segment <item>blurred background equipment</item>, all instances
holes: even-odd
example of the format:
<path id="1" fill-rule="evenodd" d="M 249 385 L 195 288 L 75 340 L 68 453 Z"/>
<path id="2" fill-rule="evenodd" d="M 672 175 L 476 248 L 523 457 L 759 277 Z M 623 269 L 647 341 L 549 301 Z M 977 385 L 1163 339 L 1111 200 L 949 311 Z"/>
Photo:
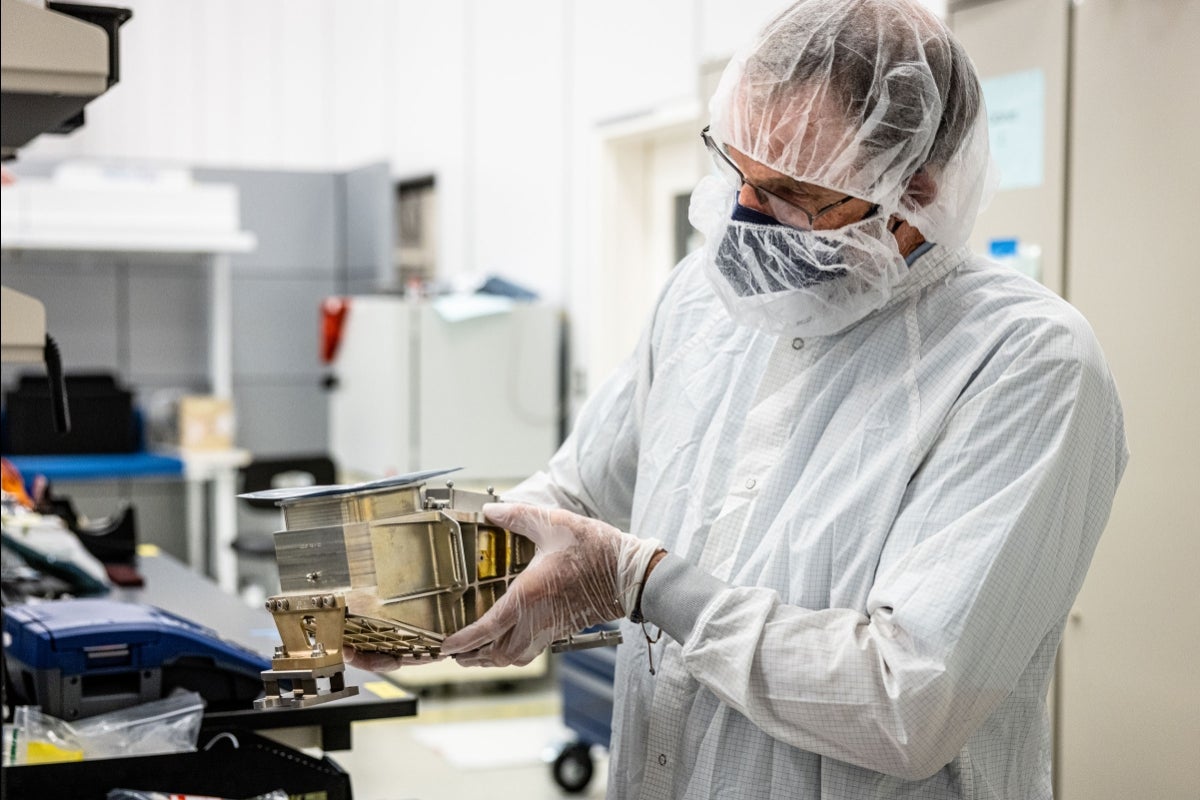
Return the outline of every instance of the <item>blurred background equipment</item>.
<path id="1" fill-rule="evenodd" d="M 2 10 L 4 21 L 0 43 L 0 83 L 3 111 L 0 121 L 0 155 L 6 160 L 13 158 L 17 150 L 42 133 L 69 133 L 83 124 L 85 106 L 116 83 L 119 78 L 119 27 L 133 16 L 129 9 L 67 3 L 49 3 L 44 7 L 19 0 L 3 0 Z"/>
<path id="2" fill-rule="evenodd" d="M 505 296 L 455 295 L 432 299 L 381 295 L 348 297 L 330 385 L 330 450 L 339 467 L 357 480 L 416 471 L 428 466 L 463 467 L 454 481 L 465 488 L 509 487 L 542 468 L 561 442 L 562 387 L 561 380 L 562 311 L 547 303 L 519 302 Z"/>

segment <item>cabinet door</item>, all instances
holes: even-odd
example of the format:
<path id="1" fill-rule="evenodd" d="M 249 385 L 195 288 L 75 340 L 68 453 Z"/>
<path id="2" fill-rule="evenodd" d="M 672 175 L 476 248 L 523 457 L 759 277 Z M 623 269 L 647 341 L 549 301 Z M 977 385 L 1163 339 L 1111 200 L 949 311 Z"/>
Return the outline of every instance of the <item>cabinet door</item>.
<path id="1" fill-rule="evenodd" d="M 1065 179 L 1068 6 L 1066 0 L 1004 0 L 1000 2 L 964 2 L 951 4 L 948 21 L 977 66 L 987 100 L 993 157 L 1001 174 L 1001 185 L 987 208 L 980 214 L 970 242 L 974 251 L 987 254 L 991 240 L 1016 240 L 1024 252 L 1038 252 L 1038 278 L 1051 289 L 1063 293 L 1063 226 Z"/>
<path id="2" fill-rule="evenodd" d="M 988 238 L 1007 236 L 1043 244 L 1043 280 L 1082 310 L 1097 332 L 1121 391 L 1132 458 L 1088 576 L 1065 630 L 1055 685 L 1056 795 L 1060 800 L 1102 800 L 1135 797 L 1190 798 L 1200 783 L 1200 693 L 1191 677 L 1200 654 L 1200 629 L 1186 612 L 1200 559 L 1200 520 L 1188 492 L 1200 479 L 1200 427 L 1194 409 L 1200 406 L 1200 330 L 1193 307 L 1200 286 L 1195 249 L 1187 233 L 1195 224 L 1200 161 L 1192 141 L 1200 124 L 1200 71 L 1188 45 L 1200 40 L 1200 0 L 1160 0 L 1155 2 L 1039 0 L 965 0 L 950 5 L 950 22 L 987 80 L 1035 69 L 1042 71 L 1044 96 L 1043 177 L 1041 184 L 1000 191 L 977 225 L 974 247 L 985 251 Z"/>
<path id="3" fill-rule="evenodd" d="M 1192 609 L 1200 564 L 1200 518 L 1195 497 L 1200 478 L 1200 330 L 1196 308 L 1200 287 L 1196 241 L 1200 160 L 1196 143 L 1200 122 L 1200 65 L 1194 53 L 1200 38 L 1200 0 L 1088 0 L 1074 5 L 1066 295 L 1090 320 L 1106 352 L 1123 399 L 1131 459 L 1112 513 L 1065 636 L 1062 651 L 1061 800 L 1104 800 L 1108 798 L 1196 798 L 1200 781 L 1200 693 L 1195 668 L 1200 660 L 1200 626 Z"/>

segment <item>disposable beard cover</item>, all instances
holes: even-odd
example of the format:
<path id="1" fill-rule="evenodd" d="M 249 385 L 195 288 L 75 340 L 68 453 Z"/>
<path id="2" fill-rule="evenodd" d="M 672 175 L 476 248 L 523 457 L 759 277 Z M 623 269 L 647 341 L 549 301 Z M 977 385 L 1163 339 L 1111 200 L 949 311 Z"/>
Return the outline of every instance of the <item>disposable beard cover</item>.
<path id="1" fill-rule="evenodd" d="M 822 336 L 838 333 L 885 304 L 908 269 L 887 226 L 887 219 L 880 215 L 831 231 L 803 231 L 785 226 L 731 220 L 737 190 L 717 176 L 708 176 L 700 182 L 693 194 L 689 214 L 692 224 L 706 236 L 702 257 L 706 273 L 728 312 L 737 322 L 769 333 L 805 336 Z"/>

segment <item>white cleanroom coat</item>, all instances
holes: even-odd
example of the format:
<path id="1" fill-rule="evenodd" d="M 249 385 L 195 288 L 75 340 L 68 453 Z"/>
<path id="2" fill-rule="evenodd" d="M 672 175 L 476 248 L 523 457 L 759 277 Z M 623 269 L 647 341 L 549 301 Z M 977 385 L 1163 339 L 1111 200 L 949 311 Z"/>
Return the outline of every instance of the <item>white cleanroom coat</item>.
<path id="1" fill-rule="evenodd" d="M 635 354 L 585 406 L 571 435 L 546 469 L 505 497 L 558 505 L 661 540 L 670 552 L 647 581 L 642 610 L 666 633 L 652 651 L 657 674 L 649 674 L 646 637 L 628 621 L 619 653 L 609 794 L 617 798 L 1049 798 L 1050 784 L 1047 688 L 1064 622 L 1086 572 L 1127 459 L 1119 399 L 1099 347 L 1085 319 L 1056 295 L 1011 269 L 937 245 L 914 262 L 908 276 L 885 306 L 839 335 L 807 339 L 770 335 L 733 323 L 694 257 L 677 267 Z"/>

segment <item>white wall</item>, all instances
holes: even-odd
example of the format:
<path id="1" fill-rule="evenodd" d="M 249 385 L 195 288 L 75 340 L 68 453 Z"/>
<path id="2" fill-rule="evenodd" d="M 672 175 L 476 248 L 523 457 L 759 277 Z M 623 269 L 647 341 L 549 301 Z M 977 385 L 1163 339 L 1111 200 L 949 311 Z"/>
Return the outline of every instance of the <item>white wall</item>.
<path id="1" fill-rule="evenodd" d="M 788 2 L 781 0 L 570 1 L 401 0 L 255 0 L 124 0 L 135 16 L 122 30 L 121 83 L 88 107 L 86 126 L 68 137 L 41 136 L 21 158 L 99 157 L 159 161 L 200 166 L 330 170 L 386 160 L 398 178 L 435 173 L 439 186 L 439 258 L 446 278 L 496 272 L 533 288 L 569 309 L 577 354 L 588 353 L 588 340 L 608 335 L 605 320 L 589 317 L 590 301 L 607 276 L 596 274 L 600 241 L 623 233 L 596 228 L 600 131 L 620 122 L 650 119 L 665 109 L 703 106 L 699 85 L 701 65 L 722 59 Z M 925 0 L 940 10 L 945 0 Z"/>

